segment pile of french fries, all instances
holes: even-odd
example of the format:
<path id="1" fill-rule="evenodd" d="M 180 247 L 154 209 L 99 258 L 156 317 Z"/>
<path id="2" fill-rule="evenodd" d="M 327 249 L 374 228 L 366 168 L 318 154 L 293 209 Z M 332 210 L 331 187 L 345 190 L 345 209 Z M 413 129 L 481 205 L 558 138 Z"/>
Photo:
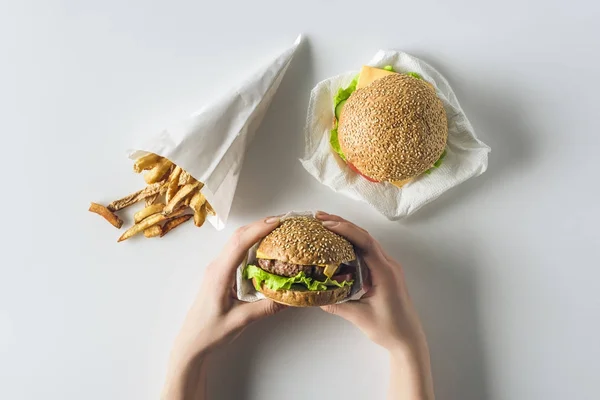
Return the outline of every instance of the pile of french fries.
<path id="1" fill-rule="evenodd" d="M 126 240 L 142 232 L 145 237 L 162 237 L 175 228 L 193 218 L 194 223 L 198 228 L 204 224 L 207 214 L 215 215 L 215 211 L 201 192 L 203 184 L 192 177 L 189 173 L 165 158 L 155 154 L 150 153 L 135 160 L 133 168 L 136 173 L 147 171 L 143 176 L 148 186 L 123 198 L 113 201 L 107 207 L 92 202 L 89 211 L 100 215 L 118 229 L 122 228 L 123 222 L 116 213 L 121 210 L 143 200 L 145 204 L 144 208 L 134 214 L 134 224 L 121 235 L 117 242 Z"/>

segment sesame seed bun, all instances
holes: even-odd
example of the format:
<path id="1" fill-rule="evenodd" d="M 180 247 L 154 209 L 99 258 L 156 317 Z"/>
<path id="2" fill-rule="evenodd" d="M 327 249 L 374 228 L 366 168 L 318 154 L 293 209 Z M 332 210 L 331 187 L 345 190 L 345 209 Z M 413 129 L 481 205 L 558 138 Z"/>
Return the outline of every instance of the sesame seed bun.
<path id="1" fill-rule="evenodd" d="M 349 162 L 365 175 L 375 180 L 391 182 L 409 180 L 420 175 L 433 166 L 443 152 L 446 145 L 448 133 L 447 119 L 443 104 L 429 83 L 405 74 L 392 74 L 377 80 L 365 87 L 357 90 L 349 97 L 340 115 L 338 130 L 338 136 L 341 149 Z"/>
<path id="2" fill-rule="evenodd" d="M 323 291 L 293 290 L 274 290 L 270 289 L 263 284 L 260 290 L 266 297 L 278 303 L 290 306 L 299 307 L 303 307 L 322 306 L 336 303 L 344 299 L 349 295 L 351 288 L 347 286 L 339 288 L 337 287 L 329 290 Z M 256 280 L 253 279 L 254 285 L 256 285 Z"/>
<path id="3" fill-rule="evenodd" d="M 283 220 L 279 226 L 262 240 L 257 250 L 261 258 L 273 259 L 300 265 L 315 265 L 340 264 L 354 260 L 356 256 L 352 244 L 342 237 L 326 229 L 319 220 L 311 217 L 294 217 Z"/>

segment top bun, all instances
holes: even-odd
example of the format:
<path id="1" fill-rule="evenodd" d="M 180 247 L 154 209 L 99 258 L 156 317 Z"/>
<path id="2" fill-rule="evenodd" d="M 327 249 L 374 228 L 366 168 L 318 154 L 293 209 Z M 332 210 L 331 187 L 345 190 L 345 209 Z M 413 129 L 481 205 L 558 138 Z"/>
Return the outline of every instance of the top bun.
<path id="1" fill-rule="evenodd" d="M 342 237 L 326 229 L 319 220 L 311 217 L 291 217 L 283 220 L 279 226 L 262 240 L 257 250 L 261 258 L 267 258 L 300 265 L 315 265 L 340 264 L 354 260 L 356 256 L 352 244 Z"/>
<path id="2" fill-rule="evenodd" d="M 377 80 L 365 87 L 357 90 L 350 96 L 344 106 L 339 119 L 338 134 L 341 149 L 349 162 L 365 175 L 377 181 L 405 181 L 418 176 L 433 166 L 445 149 L 448 135 L 447 117 L 442 102 L 437 96 L 432 86 L 425 81 L 405 74 L 392 74 Z"/>

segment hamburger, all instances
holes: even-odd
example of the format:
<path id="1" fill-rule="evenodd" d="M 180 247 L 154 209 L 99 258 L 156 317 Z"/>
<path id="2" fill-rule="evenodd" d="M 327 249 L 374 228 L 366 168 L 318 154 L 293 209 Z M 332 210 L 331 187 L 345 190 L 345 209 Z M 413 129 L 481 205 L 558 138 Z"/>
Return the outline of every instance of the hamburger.
<path id="1" fill-rule="evenodd" d="M 336 303 L 348 297 L 351 291 L 356 272 L 355 267 L 347 264 L 357 259 L 351 243 L 342 237 L 328 230 L 315 218 L 302 216 L 284 219 L 276 229 L 261 240 L 256 252 L 256 265 L 250 263 L 244 268 L 243 277 L 252 281 L 254 288 L 273 301 L 287 305 L 299 307 L 320 306 Z"/>
<path id="2" fill-rule="evenodd" d="M 372 182 L 388 182 L 401 187 L 424 173 L 430 173 L 441 164 L 446 153 L 445 149 L 448 135 L 448 127 L 446 114 L 442 101 L 438 98 L 434 87 L 417 73 L 396 73 L 390 65 L 382 69 L 364 66 L 359 74 L 347 88 L 340 89 L 334 98 L 335 117 L 330 136 L 330 143 L 332 148 L 348 166 L 351 170 Z"/>

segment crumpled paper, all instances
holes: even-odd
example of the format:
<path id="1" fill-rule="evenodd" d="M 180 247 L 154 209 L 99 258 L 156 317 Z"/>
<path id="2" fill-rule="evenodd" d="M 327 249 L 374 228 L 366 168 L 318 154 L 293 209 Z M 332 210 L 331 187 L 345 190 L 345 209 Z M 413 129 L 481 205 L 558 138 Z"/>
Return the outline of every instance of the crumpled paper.
<path id="1" fill-rule="evenodd" d="M 417 72 L 426 80 L 435 86 L 437 94 L 444 104 L 448 119 L 448 131 L 447 153 L 440 167 L 435 169 L 429 174 L 424 174 L 400 189 L 388 183 L 372 183 L 350 170 L 347 166 L 330 147 L 329 138 L 334 118 L 333 98 L 339 89 L 347 87 L 358 72 L 350 72 L 333 77 L 318 83 L 311 92 L 305 129 L 305 156 L 300 160 L 305 169 L 321 183 L 350 198 L 366 202 L 390 220 L 397 220 L 413 213 L 423 206 L 439 197 L 442 193 L 472 177 L 482 174 L 487 168 L 489 147 L 478 139 L 447 80 L 435 69 L 417 58 L 403 52 L 380 50 L 367 65 L 378 67 L 392 65 L 396 72 Z"/>
<path id="2" fill-rule="evenodd" d="M 234 197 L 247 146 L 252 139 L 302 39 L 299 35 L 295 42 L 276 57 L 220 99 L 200 109 L 187 119 L 171 126 L 130 150 L 129 157 L 134 159 L 149 152 L 159 154 L 180 166 L 198 180 L 204 183 L 202 192 L 216 211 L 216 216 L 208 216 L 208 220 L 219 231 L 225 227 Z"/>
<path id="3" fill-rule="evenodd" d="M 245 259 L 239 266 L 236 272 L 236 291 L 238 299 L 245 302 L 253 302 L 266 298 L 263 294 L 255 290 L 251 280 L 243 279 L 243 270 L 247 264 L 252 264 L 256 265 L 256 251 L 259 246 L 260 241 L 250 249 Z M 350 300 L 358 300 L 366 293 L 365 282 L 367 278 L 368 272 L 366 264 L 357 253 L 357 260 L 345 264 L 355 266 L 357 271 L 351 291 L 349 296 L 337 303 L 343 303 Z M 281 220 L 296 216 L 308 216 L 315 217 L 316 213 L 311 211 L 299 212 L 292 211 L 280 216 Z"/>

